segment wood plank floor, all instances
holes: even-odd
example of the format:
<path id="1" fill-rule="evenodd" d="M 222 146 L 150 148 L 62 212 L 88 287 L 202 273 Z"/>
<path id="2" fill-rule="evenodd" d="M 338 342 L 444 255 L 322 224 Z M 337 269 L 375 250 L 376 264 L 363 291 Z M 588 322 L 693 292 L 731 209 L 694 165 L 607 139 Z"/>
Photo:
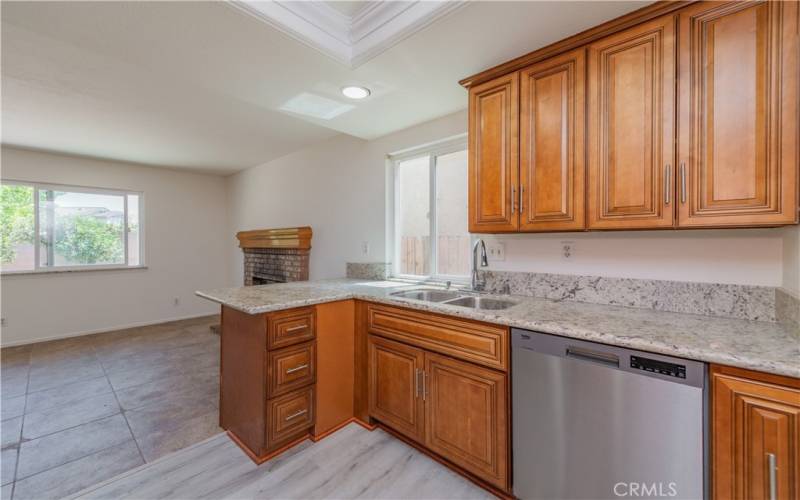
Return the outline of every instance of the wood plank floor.
<path id="1" fill-rule="evenodd" d="M 303 499 L 329 498 L 342 499 L 360 498 L 379 499 L 480 499 L 494 497 L 457 474 L 381 430 L 369 431 L 355 424 L 351 424 L 317 443 L 305 442 L 276 458 L 257 467 L 224 433 L 82 491 L 72 498 L 89 499 L 218 499 L 225 498 L 248 499 L 262 498 Z"/>

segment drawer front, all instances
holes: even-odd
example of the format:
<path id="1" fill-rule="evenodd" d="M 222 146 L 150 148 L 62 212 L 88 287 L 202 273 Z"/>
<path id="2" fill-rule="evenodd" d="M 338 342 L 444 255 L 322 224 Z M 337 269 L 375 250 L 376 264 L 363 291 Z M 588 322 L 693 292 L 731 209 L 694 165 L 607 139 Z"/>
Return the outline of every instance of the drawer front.
<path id="1" fill-rule="evenodd" d="M 315 318 L 315 311 L 313 307 L 283 311 L 271 314 L 269 319 L 268 334 L 268 341 L 267 345 L 268 349 L 275 349 L 292 345 L 310 340 L 315 338 L 316 329 Z"/>
<path id="2" fill-rule="evenodd" d="M 369 305 L 368 310 L 368 327 L 370 332 L 458 358 L 502 370 L 506 370 L 508 365 L 508 328 L 468 321 L 427 313 L 380 305 Z"/>
<path id="3" fill-rule="evenodd" d="M 316 371 L 316 352 L 315 341 L 274 351 L 268 353 L 267 385 L 268 391 L 267 397 L 271 398 L 311 384 L 315 381 Z"/>
<path id="4" fill-rule="evenodd" d="M 311 386 L 306 388 L 269 400 L 267 411 L 267 446 L 271 448 L 280 443 L 300 436 L 314 425 L 314 388 Z"/>

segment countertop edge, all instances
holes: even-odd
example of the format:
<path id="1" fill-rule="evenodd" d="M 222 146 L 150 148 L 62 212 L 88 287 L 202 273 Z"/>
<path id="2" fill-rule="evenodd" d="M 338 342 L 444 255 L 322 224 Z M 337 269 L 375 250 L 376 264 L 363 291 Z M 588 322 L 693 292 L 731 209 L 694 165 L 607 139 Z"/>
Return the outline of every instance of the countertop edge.
<path id="1" fill-rule="evenodd" d="M 461 317 L 471 320 L 517 328 L 526 329 L 571 338 L 595 342 L 671 356 L 741 368 L 795 378 L 800 378 L 800 366 L 795 366 L 746 358 L 724 353 L 713 349 L 705 350 L 694 348 L 683 348 L 679 346 L 652 341 L 642 341 L 594 331 L 562 328 L 551 322 L 521 321 L 481 314 L 480 311 L 473 311 L 467 316 L 457 315 L 462 311 L 452 310 L 452 314 L 447 306 L 438 303 L 432 307 L 426 303 L 399 298 L 385 298 L 351 291 L 333 292 L 327 295 L 310 299 L 295 300 L 255 307 L 240 307 L 198 290 L 195 295 L 248 314 L 260 314 L 294 308 L 352 299 L 401 307 L 440 314 Z"/>

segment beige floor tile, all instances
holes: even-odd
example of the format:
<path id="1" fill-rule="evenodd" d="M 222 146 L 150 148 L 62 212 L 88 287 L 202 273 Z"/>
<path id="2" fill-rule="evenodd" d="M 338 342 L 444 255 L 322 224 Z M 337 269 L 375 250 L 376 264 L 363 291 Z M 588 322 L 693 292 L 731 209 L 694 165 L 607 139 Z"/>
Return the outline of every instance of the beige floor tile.
<path id="1" fill-rule="evenodd" d="M 22 418 L 21 416 L 1 421 L 0 424 L 0 433 L 2 444 L 2 448 L 6 448 L 10 446 L 15 446 L 20 440 L 23 416 Z"/>
<path id="2" fill-rule="evenodd" d="M 0 477 L 2 480 L 2 486 L 13 482 L 17 463 L 18 449 L 16 448 L 5 448 L 0 453 Z"/>
<path id="3" fill-rule="evenodd" d="M 24 439 L 35 439 L 43 436 L 74 427 L 105 417 L 120 413 L 121 410 L 113 393 L 97 395 L 76 402 L 36 412 L 26 414 L 24 421 L 22 435 Z"/>
<path id="4" fill-rule="evenodd" d="M 105 376 L 101 376 L 64 385 L 43 391 L 31 392 L 27 395 L 27 401 L 26 412 L 30 413 L 42 411 L 54 407 L 71 404 L 90 397 L 113 392 L 112 388 Z"/>
<path id="5" fill-rule="evenodd" d="M 130 431 L 124 418 L 120 414 L 109 417 L 22 443 L 20 447 L 19 462 L 17 472 L 18 480 L 111 447 L 132 439 Z"/>
<path id="6" fill-rule="evenodd" d="M 157 429 L 148 434 L 137 437 L 137 442 L 146 461 L 151 462 L 165 455 L 199 442 L 224 431 L 218 424 L 219 415 L 217 410 L 213 410 L 205 414 L 186 419 L 179 427 L 171 429 Z"/>
<path id="7" fill-rule="evenodd" d="M 219 392 L 219 375 L 217 369 L 212 368 L 204 372 L 186 374 L 182 373 L 173 377 L 164 378 L 119 390 L 116 393 L 118 400 L 123 409 L 129 410 L 151 405 L 167 405 L 176 396 L 181 396 L 187 394 L 197 394 L 211 397 Z"/>
<path id="8" fill-rule="evenodd" d="M 22 395 L 11 398 L 4 399 L 1 406 L 2 420 L 5 420 L 22 415 L 24 413 L 26 396 Z"/>
<path id="9" fill-rule="evenodd" d="M 131 440 L 53 468 L 21 480 L 16 483 L 14 494 L 16 500 L 59 499 L 132 469 L 144 463 L 135 442 Z"/>

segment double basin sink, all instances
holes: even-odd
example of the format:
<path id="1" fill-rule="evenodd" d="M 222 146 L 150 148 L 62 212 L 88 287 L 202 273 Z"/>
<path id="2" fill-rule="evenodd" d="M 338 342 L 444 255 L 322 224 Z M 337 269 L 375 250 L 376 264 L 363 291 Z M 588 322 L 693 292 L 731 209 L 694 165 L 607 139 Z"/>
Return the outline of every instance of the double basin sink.
<path id="1" fill-rule="evenodd" d="M 405 298 L 423 301 L 433 302 L 476 309 L 489 310 L 502 310 L 516 305 L 516 302 L 488 297 L 484 297 L 471 295 L 466 295 L 458 291 L 444 290 L 420 289 L 410 289 L 391 293 L 390 295 Z"/>

